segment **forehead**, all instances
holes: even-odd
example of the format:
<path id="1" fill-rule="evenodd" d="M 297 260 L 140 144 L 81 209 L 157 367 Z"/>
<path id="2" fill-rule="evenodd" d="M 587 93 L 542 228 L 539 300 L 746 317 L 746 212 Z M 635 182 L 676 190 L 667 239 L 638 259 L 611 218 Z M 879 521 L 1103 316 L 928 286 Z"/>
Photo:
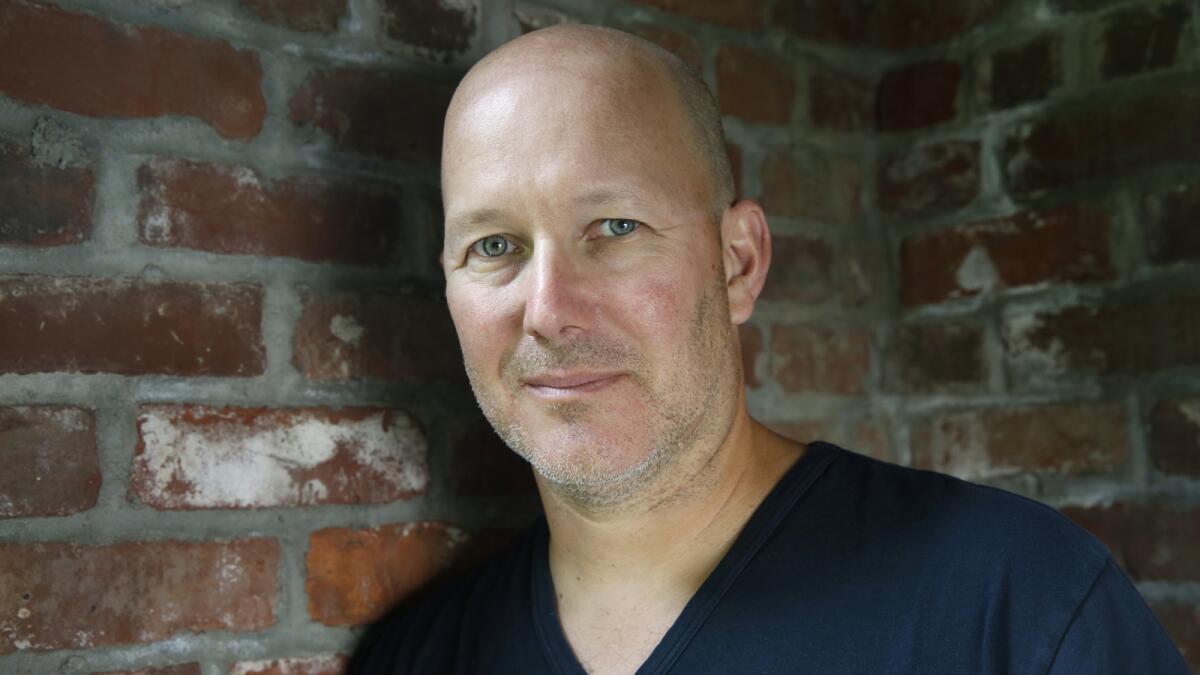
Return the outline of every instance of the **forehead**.
<path id="1" fill-rule="evenodd" d="M 672 87 L 660 74 L 631 68 L 590 70 L 549 64 L 539 69 L 524 68 L 496 74 L 457 97 L 447 121 L 443 159 L 443 185 L 448 217 L 454 212 L 500 196 L 536 194 L 562 196 L 583 190 L 595 191 L 595 186 L 672 193 L 689 198 L 705 176 L 694 148 L 690 124 Z"/>

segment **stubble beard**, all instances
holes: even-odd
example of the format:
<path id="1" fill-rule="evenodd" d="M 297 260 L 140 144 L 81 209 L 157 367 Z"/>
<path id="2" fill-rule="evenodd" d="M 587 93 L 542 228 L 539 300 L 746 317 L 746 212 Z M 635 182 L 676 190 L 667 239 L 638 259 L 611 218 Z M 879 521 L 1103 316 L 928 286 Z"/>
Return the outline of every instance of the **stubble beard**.
<path id="1" fill-rule="evenodd" d="M 658 496 L 645 494 L 646 488 L 712 432 L 712 422 L 725 412 L 713 406 L 735 378 L 730 365 L 733 341 L 724 287 L 718 272 L 717 281 L 699 300 L 689 332 L 687 355 L 663 372 L 679 371 L 683 377 L 657 385 L 648 378 L 645 359 L 632 347 L 597 338 L 584 338 L 562 347 L 532 342 L 524 343 L 502 368 L 501 379 L 512 402 L 522 395 L 519 375 L 547 370 L 586 367 L 627 372 L 648 398 L 651 420 L 657 430 L 639 462 L 625 468 L 613 467 L 605 460 L 630 454 L 630 448 L 613 449 L 593 437 L 580 421 L 594 410 L 594 404 L 583 402 L 545 404 L 545 409 L 565 425 L 569 443 L 584 450 L 566 455 L 549 448 L 538 448 L 524 428 L 483 385 L 483 378 L 467 364 L 468 378 L 482 412 L 509 447 L 526 460 L 559 496 L 590 509 L 610 509 L 636 500 L 662 501 Z"/>

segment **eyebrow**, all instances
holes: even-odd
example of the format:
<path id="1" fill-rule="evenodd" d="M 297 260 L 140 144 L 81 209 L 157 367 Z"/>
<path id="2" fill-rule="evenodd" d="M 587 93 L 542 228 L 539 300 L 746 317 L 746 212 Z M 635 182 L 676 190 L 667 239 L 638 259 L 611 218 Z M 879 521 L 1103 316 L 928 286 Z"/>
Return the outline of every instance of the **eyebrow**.
<path id="1" fill-rule="evenodd" d="M 484 207 L 446 218 L 445 223 L 446 239 L 447 243 L 468 236 L 472 230 L 500 221 L 506 220 L 508 215 L 505 211 L 492 207 Z M 602 206 L 622 201 L 640 203 L 642 199 L 638 191 L 630 185 L 617 185 L 597 188 L 575 197 L 573 201 L 576 206 L 593 207 Z"/>

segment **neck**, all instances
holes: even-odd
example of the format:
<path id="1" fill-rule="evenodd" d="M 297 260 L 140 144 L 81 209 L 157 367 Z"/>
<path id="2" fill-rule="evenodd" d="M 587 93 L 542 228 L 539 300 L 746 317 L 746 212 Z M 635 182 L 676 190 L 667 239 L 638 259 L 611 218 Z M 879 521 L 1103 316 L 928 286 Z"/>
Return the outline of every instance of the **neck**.
<path id="1" fill-rule="evenodd" d="M 627 508 L 592 510 L 561 497 L 538 479 L 551 535 L 550 544 L 550 568 L 560 598 L 616 595 L 645 598 L 649 602 L 674 602 L 691 596 L 724 555 L 747 520 L 777 481 L 800 455 L 799 446 L 776 435 L 749 417 L 743 402 L 724 437 L 709 448 L 694 448 L 664 470 L 651 491 L 653 498 L 639 498 Z"/>

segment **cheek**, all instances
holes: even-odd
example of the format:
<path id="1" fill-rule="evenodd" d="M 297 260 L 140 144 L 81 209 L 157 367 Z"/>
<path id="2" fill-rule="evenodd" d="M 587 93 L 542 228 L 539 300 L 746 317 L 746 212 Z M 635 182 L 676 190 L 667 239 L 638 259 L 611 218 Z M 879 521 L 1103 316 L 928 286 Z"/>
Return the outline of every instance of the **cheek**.
<path id="1" fill-rule="evenodd" d="M 520 326 L 513 323 L 510 299 L 504 291 L 490 288 L 485 290 L 447 285 L 447 303 L 468 365 L 477 369 L 492 370 L 499 361 L 498 355 L 508 348 L 507 334 L 511 333 L 513 325 Z M 492 362 L 493 368 L 485 367 Z"/>

